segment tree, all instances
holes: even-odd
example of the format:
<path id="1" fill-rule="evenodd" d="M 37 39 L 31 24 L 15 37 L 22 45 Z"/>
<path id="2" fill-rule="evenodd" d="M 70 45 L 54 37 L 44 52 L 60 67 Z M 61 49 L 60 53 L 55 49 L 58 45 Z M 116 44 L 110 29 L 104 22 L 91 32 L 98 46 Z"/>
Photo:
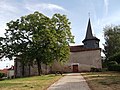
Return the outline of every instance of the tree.
<path id="1" fill-rule="evenodd" d="M 54 60 L 61 61 L 63 61 L 68 58 L 69 52 L 69 43 L 73 42 L 73 37 L 70 31 L 70 23 L 68 19 L 67 19 L 65 15 L 55 14 L 54 14 L 52 18 L 50 18 L 38 12 L 34 12 L 34 14 L 30 14 L 26 16 L 20 17 L 22 18 L 15 20 L 17 21 L 12 21 L 8 23 L 7 22 L 8 29 L 6 29 L 5 37 L 3 41 L 4 41 L 3 45 L 2 45 L 4 53 L 7 57 L 11 58 L 15 56 L 16 56 L 20 57 L 20 61 L 23 65 L 29 62 L 33 63 L 34 59 L 37 63 L 38 67 L 38 72 L 40 76 L 41 72 L 41 65 L 42 63 L 47 64 L 54 62 Z M 24 67 L 23 68 L 24 70 Z"/>
<path id="2" fill-rule="evenodd" d="M 119 52 L 117 53 L 116 53 L 108 58 L 110 62 L 111 61 L 114 61 L 119 64 L 120 64 L 120 52 Z"/>
<path id="3" fill-rule="evenodd" d="M 24 65 L 28 62 L 26 61 L 30 59 L 29 58 L 28 54 L 29 56 L 29 51 L 30 47 L 29 46 L 31 42 L 31 35 L 29 31 L 26 31 L 26 29 L 24 29 L 24 25 L 22 25 L 26 23 L 23 23 L 23 17 L 20 18 L 22 19 L 18 19 L 15 21 L 11 21 L 8 23 L 7 24 L 8 29 L 6 29 L 5 38 L 3 40 L 2 47 L 4 56 L 8 57 L 9 59 L 13 59 L 12 58 L 17 56 L 18 59 L 18 56 L 22 65 L 22 74 L 24 77 Z"/>
<path id="4" fill-rule="evenodd" d="M 107 60 L 112 56 L 114 56 L 114 54 L 116 54 L 120 52 L 120 26 L 106 26 L 104 29 L 105 45 L 104 43 L 104 52 L 106 56 Z"/>

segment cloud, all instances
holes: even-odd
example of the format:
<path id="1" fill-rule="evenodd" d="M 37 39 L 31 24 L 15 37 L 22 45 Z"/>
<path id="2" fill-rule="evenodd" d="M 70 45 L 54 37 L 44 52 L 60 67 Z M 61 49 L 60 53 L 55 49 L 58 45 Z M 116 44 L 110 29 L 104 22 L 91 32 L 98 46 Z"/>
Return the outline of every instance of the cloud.
<path id="1" fill-rule="evenodd" d="M 59 10 L 66 11 L 63 7 L 53 4 L 43 4 L 47 6 L 46 8 L 50 9 L 51 10 L 56 10 L 54 9 Z"/>
<path id="2" fill-rule="evenodd" d="M 7 0 L 4 0 L 0 1 L 0 14 L 4 14 L 4 15 L 8 13 L 12 14 L 13 13 L 14 14 L 19 12 L 20 10 L 21 12 L 20 7 L 21 6 L 22 8 L 23 5 L 18 3 L 16 0 L 9 1 Z"/>
<path id="3" fill-rule="evenodd" d="M 38 11 L 36 10 L 41 11 L 49 10 L 52 11 L 63 11 L 63 12 L 67 11 L 67 10 L 60 6 L 55 4 L 45 3 L 41 3 L 37 4 L 39 3 L 29 4 L 31 3 L 26 3 L 26 7 L 25 5 L 26 9 L 28 9 L 30 11 Z"/>
<path id="4" fill-rule="evenodd" d="M 57 12 L 62 13 L 66 13 L 64 12 L 68 11 L 61 6 L 55 4 L 47 3 L 43 3 L 37 0 L 38 1 L 34 0 L 36 1 L 21 0 L 19 3 L 17 0 L 1 0 L 0 3 L 0 36 L 4 36 L 5 29 L 6 27 L 6 23 L 7 23 L 12 20 L 14 20 L 21 17 L 22 16 L 32 13 L 35 11 L 38 11 L 48 16 L 50 16 L 54 14 L 55 13 L 59 13 Z"/>
<path id="5" fill-rule="evenodd" d="M 106 16 L 108 13 L 108 12 L 109 0 L 104 0 L 105 10 Z"/>
<path id="6" fill-rule="evenodd" d="M 16 2 L 15 1 L 15 0 L 12 1 L 5 0 L 1 0 L 3 1 L 0 1 L 0 36 L 4 36 L 6 25 L 6 23 L 19 17 L 21 17 L 18 15 L 22 12 L 21 11 L 19 8 L 19 4 Z M 13 1 L 14 1 L 14 4 L 13 2 Z"/>
<path id="7" fill-rule="evenodd" d="M 120 17 L 119 19 L 120 15 L 120 11 L 115 11 L 117 12 L 114 12 L 110 15 L 106 17 L 100 18 L 96 18 L 98 19 L 94 22 L 93 26 L 94 24 L 93 28 L 96 34 L 96 35 L 100 40 L 100 47 L 103 49 L 104 48 L 102 44 L 105 42 L 104 37 L 104 33 L 103 28 L 107 25 L 118 25 L 120 22 Z"/>
<path id="8" fill-rule="evenodd" d="M 47 15 L 48 16 L 50 16 L 57 12 L 58 14 L 58 12 L 60 13 L 64 12 L 62 13 L 66 13 L 67 10 L 65 9 L 61 6 L 55 4 L 47 3 L 43 3 L 39 2 L 42 0 L 0 0 L 0 38 L 1 36 L 3 37 L 5 32 L 6 24 L 7 23 L 12 20 L 16 20 L 16 19 L 21 17 L 22 16 L 32 13 L 35 11 L 38 11 Z M 5 68 L 7 63 L 9 63 L 9 65 L 13 65 L 14 62 L 9 61 L 11 62 L 3 61 L 5 62 L 0 62 L 0 69 L 3 68 Z"/>
<path id="9" fill-rule="evenodd" d="M 119 19 L 120 15 L 120 11 L 115 11 L 117 12 L 114 12 L 110 15 L 106 17 L 103 17 L 103 18 L 96 20 L 98 21 L 97 25 L 98 24 L 97 26 L 102 27 L 102 28 L 106 26 L 107 25 L 112 25 L 110 24 L 117 25 L 120 23 L 120 17 Z"/>

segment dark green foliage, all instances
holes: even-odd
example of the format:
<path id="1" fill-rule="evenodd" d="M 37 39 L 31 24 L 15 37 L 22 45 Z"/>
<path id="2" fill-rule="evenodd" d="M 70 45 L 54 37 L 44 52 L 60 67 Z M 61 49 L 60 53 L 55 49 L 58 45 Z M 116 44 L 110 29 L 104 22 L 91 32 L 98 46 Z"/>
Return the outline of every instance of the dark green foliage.
<path id="1" fill-rule="evenodd" d="M 120 64 L 112 64 L 114 65 L 109 65 L 108 70 L 111 71 L 120 71 Z"/>
<path id="2" fill-rule="evenodd" d="M 93 72 L 104 72 L 109 70 L 106 68 L 96 68 L 92 67 L 90 71 Z"/>
<path id="3" fill-rule="evenodd" d="M 111 71 L 120 71 L 120 64 L 119 64 L 115 61 L 110 61 L 108 64 L 108 70 Z"/>
<path id="4" fill-rule="evenodd" d="M 107 59 L 109 59 L 109 61 L 116 61 L 119 65 L 120 63 L 120 52 L 118 53 L 117 53 Z"/>
<path id="5" fill-rule="evenodd" d="M 108 63 L 107 59 L 106 61 L 103 61 L 102 64 L 102 68 L 107 68 Z"/>
<path id="6" fill-rule="evenodd" d="M 120 64 L 120 26 L 106 26 L 104 29 L 104 35 L 105 39 L 104 50 L 103 51 L 106 56 L 106 60 L 103 62 L 106 67 L 107 64 L 108 68 L 112 68 L 115 65 L 115 67 L 118 67 L 116 66 L 117 64 L 112 64 L 114 65 L 111 67 L 111 63 L 113 63 L 118 62 L 116 63 Z M 110 62 L 112 61 L 116 61 L 114 62 Z"/>
<path id="7" fill-rule="evenodd" d="M 103 69 L 99 68 L 92 67 L 90 71 L 93 72 L 101 72 L 102 70 Z"/>
<path id="8" fill-rule="evenodd" d="M 108 61 L 108 66 L 115 65 L 119 64 L 115 61 L 110 61 L 109 63 Z"/>
<path id="9" fill-rule="evenodd" d="M 4 77 L 5 75 L 5 74 L 0 72 L 0 78 Z"/>
<path id="10" fill-rule="evenodd" d="M 106 59 L 109 60 L 107 59 L 115 54 L 120 52 L 120 26 L 106 26 L 104 29 L 104 36 L 105 40 L 104 49 L 104 54 L 106 55 Z"/>

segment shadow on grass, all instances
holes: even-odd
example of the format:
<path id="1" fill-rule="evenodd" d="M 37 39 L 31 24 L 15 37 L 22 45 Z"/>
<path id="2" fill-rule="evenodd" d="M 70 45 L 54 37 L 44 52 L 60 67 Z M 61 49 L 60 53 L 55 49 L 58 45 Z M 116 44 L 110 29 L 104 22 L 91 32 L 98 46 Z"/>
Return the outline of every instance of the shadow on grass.
<path id="1" fill-rule="evenodd" d="M 103 85 L 109 85 L 107 86 L 115 84 L 120 84 L 120 81 L 113 81 L 109 82 L 105 81 L 100 81 L 99 83 Z"/>
<path id="2" fill-rule="evenodd" d="M 89 81 L 98 83 L 99 84 L 103 85 L 107 85 L 107 86 L 115 84 L 119 85 L 120 83 L 120 74 L 117 72 L 89 72 L 91 73 L 87 73 L 81 74 L 87 79 L 88 83 Z"/>
<path id="3" fill-rule="evenodd" d="M 0 83 L 0 87 L 5 87 L 10 86 L 14 86 L 24 84 L 22 83 Z"/>

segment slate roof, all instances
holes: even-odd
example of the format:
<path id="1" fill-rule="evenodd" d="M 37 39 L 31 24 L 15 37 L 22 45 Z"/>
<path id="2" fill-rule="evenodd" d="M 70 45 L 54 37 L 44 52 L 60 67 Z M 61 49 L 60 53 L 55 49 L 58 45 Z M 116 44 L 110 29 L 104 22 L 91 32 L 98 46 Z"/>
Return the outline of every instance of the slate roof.
<path id="1" fill-rule="evenodd" d="M 96 40 L 100 41 L 97 37 L 93 36 L 91 25 L 90 18 L 89 19 L 87 29 L 86 36 L 84 40 L 82 42 L 89 40 Z"/>
<path id="2" fill-rule="evenodd" d="M 91 25 L 90 18 L 89 18 L 87 30 L 85 39 L 92 39 L 93 37 Z"/>
<path id="3" fill-rule="evenodd" d="M 87 29 L 85 39 L 81 42 L 85 43 L 83 42 L 90 40 L 88 41 L 92 40 L 95 40 L 100 41 L 97 37 L 93 36 L 91 25 L 90 17 L 89 19 Z M 84 51 L 97 50 L 101 50 L 101 48 L 85 48 L 84 45 L 79 45 L 75 46 L 70 46 L 70 52 L 79 52 Z"/>
<path id="4" fill-rule="evenodd" d="M 82 45 L 78 45 L 76 46 L 70 46 L 70 52 L 80 52 L 85 51 L 98 50 L 102 50 L 100 48 L 90 49 L 86 48 Z"/>

